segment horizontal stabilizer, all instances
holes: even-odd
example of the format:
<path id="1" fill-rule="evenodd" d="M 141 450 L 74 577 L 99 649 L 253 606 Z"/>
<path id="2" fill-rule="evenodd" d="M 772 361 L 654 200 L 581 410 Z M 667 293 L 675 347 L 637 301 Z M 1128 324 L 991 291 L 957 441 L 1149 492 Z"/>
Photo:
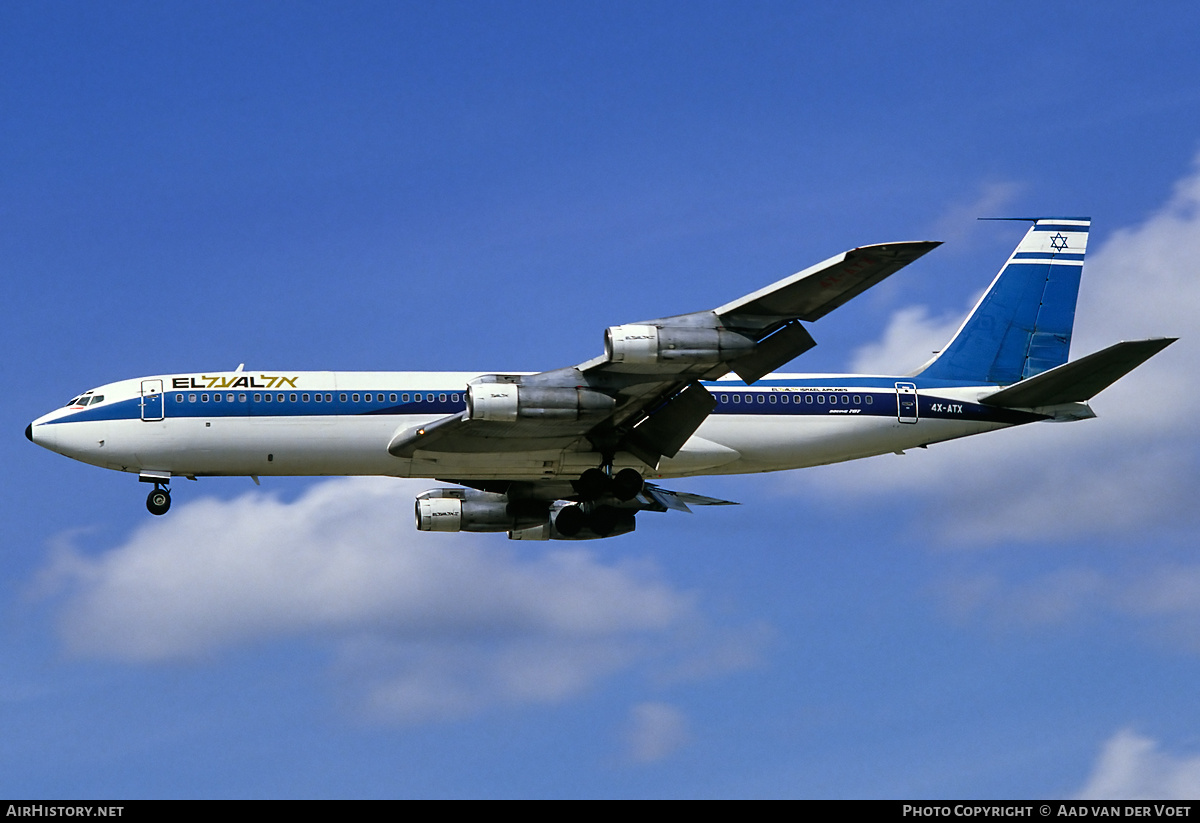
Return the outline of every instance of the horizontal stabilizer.
<path id="1" fill-rule="evenodd" d="M 1121 342 L 1100 351 L 1033 376 L 981 399 L 987 405 L 1015 408 L 1032 408 L 1086 401 L 1174 342 L 1178 338 L 1152 338 L 1143 340 Z"/>

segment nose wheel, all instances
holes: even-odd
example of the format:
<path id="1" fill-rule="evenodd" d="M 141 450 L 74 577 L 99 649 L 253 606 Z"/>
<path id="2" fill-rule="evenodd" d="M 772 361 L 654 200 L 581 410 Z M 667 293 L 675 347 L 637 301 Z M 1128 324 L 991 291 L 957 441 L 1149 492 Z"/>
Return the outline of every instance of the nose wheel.
<path id="1" fill-rule="evenodd" d="M 149 493 L 146 502 L 146 507 L 151 514 L 158 516 L 165 514 L 170 509 L 171 501 L 170 492 L 168 488 L 156 485 L 156 488 Z"/>

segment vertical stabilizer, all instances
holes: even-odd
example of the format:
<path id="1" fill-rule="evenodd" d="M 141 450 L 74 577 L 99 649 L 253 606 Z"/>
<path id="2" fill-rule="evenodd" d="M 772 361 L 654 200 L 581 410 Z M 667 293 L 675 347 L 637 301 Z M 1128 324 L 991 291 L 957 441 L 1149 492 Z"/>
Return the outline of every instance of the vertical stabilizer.
<path id="1" fill-rule="evenodd" d="M 1090 218 L 1039 218 L 1034 223 L 989 288 L 947 346 L 920 373 L 923 377 L 1008 385 L 1066 363 L 1068 358 L 1077 297 L 1090 224 Z"/>

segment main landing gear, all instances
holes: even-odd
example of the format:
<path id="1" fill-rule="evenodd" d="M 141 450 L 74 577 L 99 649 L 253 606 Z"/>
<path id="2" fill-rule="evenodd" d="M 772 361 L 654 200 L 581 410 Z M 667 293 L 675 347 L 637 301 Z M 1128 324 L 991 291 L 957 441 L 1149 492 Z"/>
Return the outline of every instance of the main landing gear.
<path id="1" fill-rule="evenodd" d="M 600 537 L 606 537 L 626 520 L 632 520 L 635 511 L 610 505 L 603 505 L 599 501 L 608 495 L 622 503 L 633 500 L 642 490 L 644 481 L 640 474 L 632 468 L 621 469 L 614 477 L 604 467 L 585 470 L 577 481 L 571 481 L 582 503 L 563 507 L 556 516 L 554 524 L 559 533 L 567 537 L 574 537 L 586 527 Z"/>
<path id="2" fill-rule="evenodd" d="M 632 468 L 621 469 L 614 477 L 602 468 L 595 468 L 584 471 L 578 481 L 572 481 L 575 488 L 583 500 L 595 500 L 609 493 L 623 503 L 633 499 L 641 492 L 644 481 L 640 474 Z"/>
<path id="3" fill-rule="evenodd" d="M 149 494 L 146 501 L 146 507 L 151 514 L 158 516 L 165 514 L 169 509 L 171 504 L 171 500 L 169 488 L 164 485 L 156 483 L 154 489 Z"/>

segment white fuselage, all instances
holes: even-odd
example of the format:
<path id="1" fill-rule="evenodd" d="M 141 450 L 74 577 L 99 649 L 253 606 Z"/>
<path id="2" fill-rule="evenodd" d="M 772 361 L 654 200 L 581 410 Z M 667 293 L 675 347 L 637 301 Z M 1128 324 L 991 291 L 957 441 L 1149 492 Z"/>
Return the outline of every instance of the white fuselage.
<path id="1" fill-rule="evenodd" d="M 159 376 L 117 382 L 94 389 L 78 403 L 47 414 L 30 425 L 29 437 L 40 445 L 80 461 L 115 470 L 172 476 L 367 475 L 469 479 L 572 479 L 599 462 L 586 438 L 568 448 L 542 452 L 416 453 L 412 458 L 393 457 L 386 448 L 395 434 L 463 410 L 466 386 L 478 373 L 386 372 L 226 372 Z M 680 451 L 651 471 L 630 454 L 618 453 L 613 467 L 637 467 L 647 478 L 761 472 L 820 465 L 901 450 L 1005 427 L 1040 417 L 981 406 L 977 400 L 996 386 L 922 386 L 912 378 L 770 374 L 751 388 L 732 378 L 706 384 L 719 404 Z M 896 384 L 913 387 L 904 401 Z"/>

